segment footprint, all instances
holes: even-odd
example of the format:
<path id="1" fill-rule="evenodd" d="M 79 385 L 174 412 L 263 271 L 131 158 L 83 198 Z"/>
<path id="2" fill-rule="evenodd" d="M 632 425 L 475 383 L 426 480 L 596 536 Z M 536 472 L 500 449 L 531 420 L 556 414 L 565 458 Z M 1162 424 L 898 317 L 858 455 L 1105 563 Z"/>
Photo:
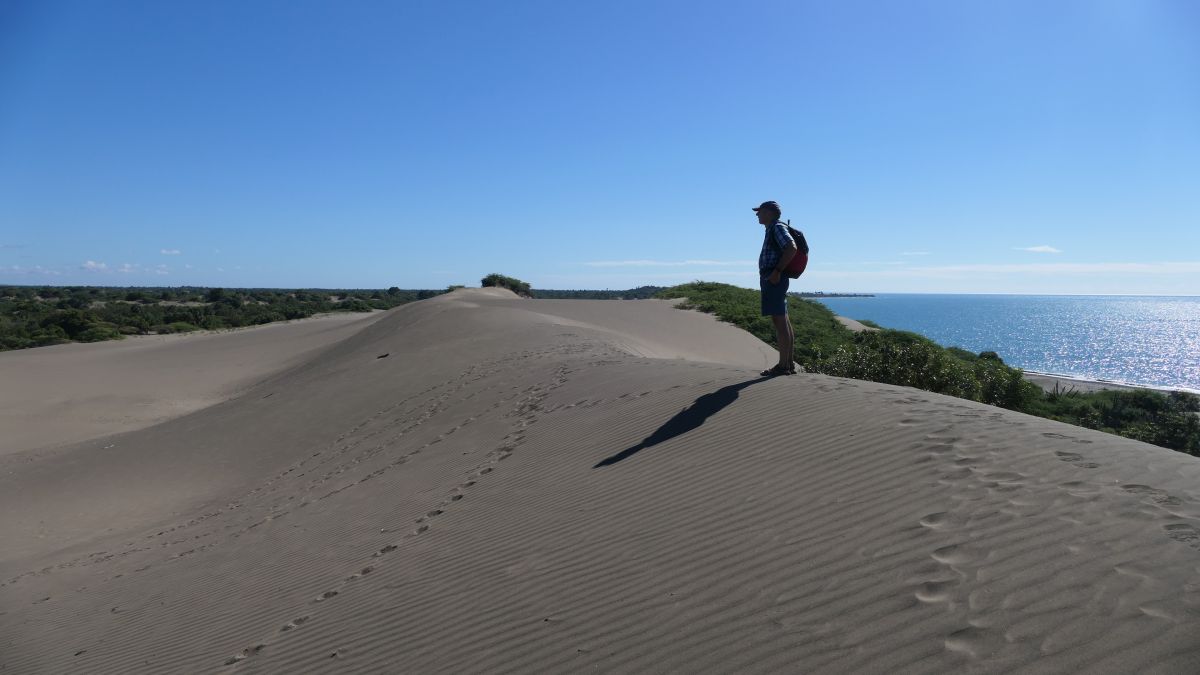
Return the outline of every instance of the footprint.
<path id="1" fill-rule="evenodd" d="M 385 546 L 375 553 L 372 557 L 379 557 L 395 550 L 399 547 L 394 544 L 390 544 Z"/>
<path id="2" fill-rule="evenodd" d="M 951 597 L 951 589 L 955 584 L 952 582 L 946 582 L 932 581 L 922 583 L 921 587 L 915 592 L 915 597 L 920 601 L 929 603 L 942 602 L 948 602 Z"/>
<path id="3" fill-rule="evenodd" d="M 372 572 L 375 569 L 369 565 L 358 572 L 346 578 L 346 581 L 353 581 L 358 579 Z"/>
<path id="4" fill-rule="evenodd" d="M 945 639 L 944 644 L 947 650 L 965 654 L 975 658 L 985 655 L 989 651 L 987 637 L 984 630 L 974 626 L 970 626 L 952 633 Z"/>
<path id="5" fill-rule="evenodd" d="M 315 597 L 314 602 L 321 602 L 336 596 L 340 593 L 336 590 L 331 590 L 325 592 L 316 598 Z"/>
<path id="6" fill-rule="evenodd" d="M 1164 525 L 1163 527 L 1168 537 L 1172 539 L 1189 545 L 1194 548 L 1200 549 L 1200 532 L 1190 524 L 1182 523 Z"/>
<path id="7" fill-rule="evenodd" d="M 1132 494 L 1144 495 L 1148 497 L 1157 504 L 1171 506 L 1179 506 L 1183 501 L 1163 491 L 1148 486 L 1137 484 L 1121 485 L 1122 489 Z"/>
<path id="8" fill-rule="evenodd" d="M 964 467 L 959 469 L 946 472 L 941 478 L 942 481 L 955 480 L 962 480 L 970 478 L 973 474 L 969 468 Z"/>
<path id="9" fill-rule="evenodd" d="M 1083 456 L 1077 453 L 1057 451 L 1054 453 L 1058 459 L 1071 464 L 1080 468 L 1094 469 L 1099 467 L 1099 464 L 1085 461 Z M 1085 441 L 1089 443 L 1092 441 Z"/>
<path id="10" fill-rule="evenodd" d="M 309 620 L 309 616 L 305 615 L 297 618 L 280 628 L 280 632 L 287 632 L 292 630 L 305 623 Z"/>
<path id="11" fill-rule="evenodd" d="M 983 478 L 993 481 L 1004 483 L 1020 482 L 1026 477 L 1020 473 L 1012 472 L 1002 472 L 992 472 L 983 474 Z"/>
<path id="12" fill-rule="evenodd" d="M 919 520 L 919 525 L 932 529 L 942 529 L 948 525 L 950 517 L 947 512 L 937 512 L 925 516 Z"/>
<path id="13" fill-rule="evenodd" d="M 971 557 L 956 544 L 953 544 L 936 549 L 931 555 L 933 559 L 941 563 L 949 565 L 963 564 L 970 561 Z"/>
<path id="14" fill-rule="evenodd" d="M 229 658 L 225 661 L 225 665 L 232 665 L 246 659 L 248 657 L 258 653 L 264 649 L 266 645 L 261 643 L 251 647 L 247 648 L 238 654 Z"/>

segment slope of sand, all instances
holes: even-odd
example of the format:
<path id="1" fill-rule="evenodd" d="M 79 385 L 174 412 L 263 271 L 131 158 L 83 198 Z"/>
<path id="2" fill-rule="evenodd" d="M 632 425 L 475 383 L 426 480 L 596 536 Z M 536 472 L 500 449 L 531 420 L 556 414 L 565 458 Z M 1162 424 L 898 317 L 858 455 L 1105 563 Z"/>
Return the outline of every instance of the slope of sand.
<path id="1" fill-rule="evenodd" d="M 145 427 L 212 405 L 233 395 L 266 376 L 297 363 L 319 350 L 352 334 L 381 317 L 382 313 L 369 314 L 336 313 L 307 319 L 220 332 L 129 337 L 121 341 L 64 345 L 0 353 L 0 455 L 41 447 L 57 445 Z"/>
<path id="2" fill-rule="evenodd" d="M 529 301 L 495 290 L 466 290 L 401 307 L 320 355 L 217 405 L 149 428 L 0 462 L 0 668 L 13 672 L 673 672 L 1131 672 L 1196 673 L 1200 660 L 1200 462 L 1179 453 L 952 398 L 892 386 L 810 375 L 762 380 L 754 374 L 773 357 L 755 338 L 701 315 L 651 301 Z"/>

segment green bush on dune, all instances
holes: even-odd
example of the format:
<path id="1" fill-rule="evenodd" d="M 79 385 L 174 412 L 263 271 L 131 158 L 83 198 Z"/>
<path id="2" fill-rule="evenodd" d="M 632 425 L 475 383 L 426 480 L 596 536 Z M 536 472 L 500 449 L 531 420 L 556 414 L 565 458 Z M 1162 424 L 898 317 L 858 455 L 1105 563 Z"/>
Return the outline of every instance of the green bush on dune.
<path id="1" fill-rule="evenodd" d="M 1023 370 L 1007 366 L 993 350 L 977 354 L 955 347 L 945 348 L 916 333 L 886 329 L 854 333 L 840 324 L 833 313 L 818 302 L 789 297 L 789 315 L 796 335 L 795 360 L 809 372 L 907 386 L 967 399 L 1124 436 L 1200 456 L 1200 398 L 1182 391 L 1166 395 L 1151 390 L 1047 393 L 1024 378 Z M 685 298 L 680 307 L 705 311 L 746 330 L 769 344 L 775 345 L 775 334 L 770 320 L 760 315 L 758 291 L 713 282 L 696 282 L 662 290 L 660 298 Z"/>
<path id="2" fill-rule="evenodd" d="M 529 283 L 520 280 L 515 278 L 496 273 L 492 273 L 484 277 L 481 281 L 481 287 L 496 287 L 505 288 L 512 291 L 522 297 L 533 297 L 532 291 Z"/>
<path id="3" fill-rule="evenodd" d="M 657 296 L 666 299 L 683 298 L 680 308 L 697 310 L 717 315 L 720 319 L 734 324 L 758 337 L 769 344 L 774 344 L 775 337 L 772 322 L 760 314 L 759 292 L 752 290 L 714 282 L 696 282 L 664 289 Z M 789 310 L 795 333 L 795 355 L 797 362 L 807 366 L 834 352 L 853 338 L 853 333 L 838 322 L 832 313 L 820 303 L 789 297 Z"/>
<path id="4" fill-rule="evenodd" d="M 946 350 L 920 335 L 901 331 L 882 330 L 877 332 L 863 332 L 853 337 L 850 344 L 842 346 L 828 358 L 806 365 L 807 370 L 832 375 L 914 387 L 967 399 L 979 400 L 982 387 L 970 365 L 956 358 Z"/>
<path id="5" fill-rule="evenodd" d="M 533 290 L 533 295 L 539 299 L 641 299 L 654 298 L 665 287 L 657 286 L 641 286 L 636 288 L 623 290 L 569 290 L 547 289 L 538 288 Z"/>

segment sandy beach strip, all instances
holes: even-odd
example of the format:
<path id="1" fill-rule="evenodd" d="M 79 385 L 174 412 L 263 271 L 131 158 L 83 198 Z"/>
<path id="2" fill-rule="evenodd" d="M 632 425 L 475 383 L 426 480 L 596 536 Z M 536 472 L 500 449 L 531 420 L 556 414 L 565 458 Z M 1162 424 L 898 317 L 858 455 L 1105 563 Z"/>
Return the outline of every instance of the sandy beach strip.
<path id="1" fill-rule="evenodd" d="M 0 649 L 5 667 L 20 673 L 311 672 L 523 673 L 527 672 L 1196 673 L 1200 656 L 1200 459 L 1134 441 L 910 388 L 814 375 L 764 379 L 756 374 L 774 355 L 757 339 L 711 317 L 653 301 L 530 301 L 499 290 L 467 289 L 397 308 L 349 337 L 218 404 L 144 429 L 91 440 L 0 467 Z"/>
<path id="2" fill-rule="evenodd" d="M 1200 393 L 1193 390 L 1151 386 L 1145 386 L 1102 380 L 1084 378 L 1031 371 L 1025 371 L 1025 379 L 1038 385 L 1048 392 L 1056 391 L 1063 392 L 1073 391 L 1084 393 L 1107 390 L 1133 391 L 1131 390 L 1146 389 L 1166 394 L 1175 391 L 1183 391 L 1193 393 Z"/>

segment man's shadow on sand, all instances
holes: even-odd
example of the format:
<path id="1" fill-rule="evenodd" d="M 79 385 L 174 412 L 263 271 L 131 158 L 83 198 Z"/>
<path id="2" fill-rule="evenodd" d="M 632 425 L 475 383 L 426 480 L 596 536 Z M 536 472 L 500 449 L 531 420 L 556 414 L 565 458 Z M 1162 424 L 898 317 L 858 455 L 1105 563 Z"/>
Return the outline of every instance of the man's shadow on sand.
<path id="1" fill-rule="evenodd" d="M 691 405 L 675 415 L 638 444 L 600 461 L 592 468 L 599 468 L 612 465 L 624 460 L 641 451 L 672 439 L 698 428 L 710 417 L 729 405 L 738 398 L 740 391 L 756 383 L 769 379 L 771 377 L 761 377 L 724 387 L 714 392 L 700 396 Z"/>

